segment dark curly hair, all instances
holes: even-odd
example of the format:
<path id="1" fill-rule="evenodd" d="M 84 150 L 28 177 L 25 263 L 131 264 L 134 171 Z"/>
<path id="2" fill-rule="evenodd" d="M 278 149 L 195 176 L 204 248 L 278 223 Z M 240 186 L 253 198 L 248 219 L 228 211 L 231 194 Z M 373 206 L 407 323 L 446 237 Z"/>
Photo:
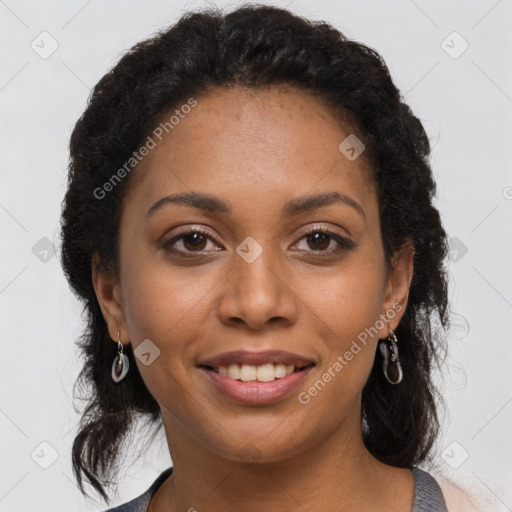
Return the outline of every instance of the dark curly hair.
<path id="1" fill-rule="evenodd" d="M 92 285 L 92 253 L 99 253 L 98 268 L 119 272 L 119 228 L 121 203 L 137 172 L 136 168 L 110 191 L 107 198 L 99 201 L 94 192 L 103 186 L 144 142 L 161 119 L 191 96 L 203 96 L 218 87 L 266 88 L 279 85 L 291 85 L 308 92 L 330 107 L 331 114 L 346 122 L 364 139 L 365 153 L 377 190 L 383 247 L 388 266 L 397 250 L 408 240 L 414 245 L 414 269 L 406 312 L 396 330 L 404 376 L 402 384 L 392 387 L 381 372 L 382 357 L 377 350 L 374 366 L 362 393 L 363 437 L 366 448 L 379 460 L 395 467 L 406 467 L 430 460 L 439 424 L 437 405 L 442 402 L 431 377 L 445 349 L 443 332 L 448 326 L 447 274 L 444 264 L 447 253 L 447 238 L 433 200 L 436 188 L 429 162 L 430 146 L 424 128 L 404 102 L 378 52 L 348 38 L 327 23 L 307 20 L 280 8 L 250 3 L 229 13 L 210 8 L 184 14 L 175 25 L 132 47 L 92 90 L 86 110 L 76 124 L 71 137 L 68 188 L 62 206 L 62 266 L 75 295 L 83 302 L 88 326 L 78 342 L 85 364 L 74 386 L 81 385 L 86 403 L 72 449 L 73 470 L 83 494 L 85 478 L 108 503 L 104 485 L 110 485 L 121 452 L 121 443 L 132 430 L 136 419 L 146 420 L 148 426 L 162 427 L 159 405 L 147 389 L 136 366 L 131 346 L 125 347 L 132 369 L 122 383 L 114 384 L 109 373 L 117 348 L 112 342 Z"/>

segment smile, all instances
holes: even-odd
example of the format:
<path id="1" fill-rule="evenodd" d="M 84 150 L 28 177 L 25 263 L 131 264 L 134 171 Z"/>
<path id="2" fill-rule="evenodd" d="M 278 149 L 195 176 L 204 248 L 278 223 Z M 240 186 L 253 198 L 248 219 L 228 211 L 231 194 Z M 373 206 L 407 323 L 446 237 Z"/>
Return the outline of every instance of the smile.
<path id="1" fill-rule="evenodd" d="M 278 364 L 268 363 L 258 366 L 246 364 L 241 365 L 235 364 L 231 364 L 228 366 L 220 366 L 217 368 L 209 368 L 213 371 L 223 376 L 227 376 L 232 379 L 247 382 L 255 381 L 262 382 L 271 382 L 277 379 L 283 378 L 304 368 L 298 368 L 291 364 Z"/>
<path id="2" fill-rule="evenodd" d="M 229 366 L 222 366 L 217 368 L 206 366 L 200 366 L 199 369 L 206 378 L 206 386 L 224 397 L 244 405 L 268 405 L 282 401 L 298 391 L 306 378 L 314 368 L 314 364 L 300 368 L 291 365 L 275 364 L 266 364 L 258 366 L 230 364 Z"/>

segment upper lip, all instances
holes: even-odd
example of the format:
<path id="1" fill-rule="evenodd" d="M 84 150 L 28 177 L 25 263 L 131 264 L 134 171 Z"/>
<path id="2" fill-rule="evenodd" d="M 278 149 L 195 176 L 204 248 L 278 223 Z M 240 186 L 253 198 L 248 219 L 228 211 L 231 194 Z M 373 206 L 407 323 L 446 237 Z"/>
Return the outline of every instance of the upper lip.
<path id="1" fill-rule="evenodd" d="M 303 368 L 314 364 L 312 360 L 308 359 L 296 354 L 280 350 L 251 351 L 245 350 L 238 350 L 222 353 L 217 355 L 200 361 L 199 366 L 207 366 L 215 368 L 222 366 L 228 366 L 232 364 L 236 364 L 240 365 L 244 364 L 258 366 L 271 363 L 274 364 L 282 364 L 289 365 L 293 364 L 297 368 Z"/>

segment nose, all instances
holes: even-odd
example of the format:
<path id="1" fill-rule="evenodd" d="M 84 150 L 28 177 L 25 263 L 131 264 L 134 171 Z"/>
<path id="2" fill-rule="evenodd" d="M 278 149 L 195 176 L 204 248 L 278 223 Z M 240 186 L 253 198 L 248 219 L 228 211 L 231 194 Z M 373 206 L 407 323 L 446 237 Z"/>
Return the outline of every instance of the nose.
<path id="1" fill-rule="evenodd" d="M 293 290 L 293 271 L 284 271 L 282 267 L 272 255 L 270 249 L 265 248 L 259 257 L 250 263 L 246 261 L 236 253 L 233 256 L 233 264 L 225 282 L 218 308 L 218 313 L 221 321 L 225 324 L 231 326 L 244 326 L 250 330 L 260 330 L 278 325 L 289 326 L 296 322 L 298 310 L 298 299 Z"/>

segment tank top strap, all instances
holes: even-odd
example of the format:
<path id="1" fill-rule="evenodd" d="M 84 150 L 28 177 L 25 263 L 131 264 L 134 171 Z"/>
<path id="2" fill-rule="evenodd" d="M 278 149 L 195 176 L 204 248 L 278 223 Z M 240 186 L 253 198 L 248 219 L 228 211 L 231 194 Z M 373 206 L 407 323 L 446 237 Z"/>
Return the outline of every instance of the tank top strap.
<path id="1" fill-rule="evenodd" d="M 413 512 L 447 512 L 446 505 L 442 491 L 436 480 L 427 472 L 417 467 L 410 467 L 413 473 L 415 484 L 413 507 Z"/>

